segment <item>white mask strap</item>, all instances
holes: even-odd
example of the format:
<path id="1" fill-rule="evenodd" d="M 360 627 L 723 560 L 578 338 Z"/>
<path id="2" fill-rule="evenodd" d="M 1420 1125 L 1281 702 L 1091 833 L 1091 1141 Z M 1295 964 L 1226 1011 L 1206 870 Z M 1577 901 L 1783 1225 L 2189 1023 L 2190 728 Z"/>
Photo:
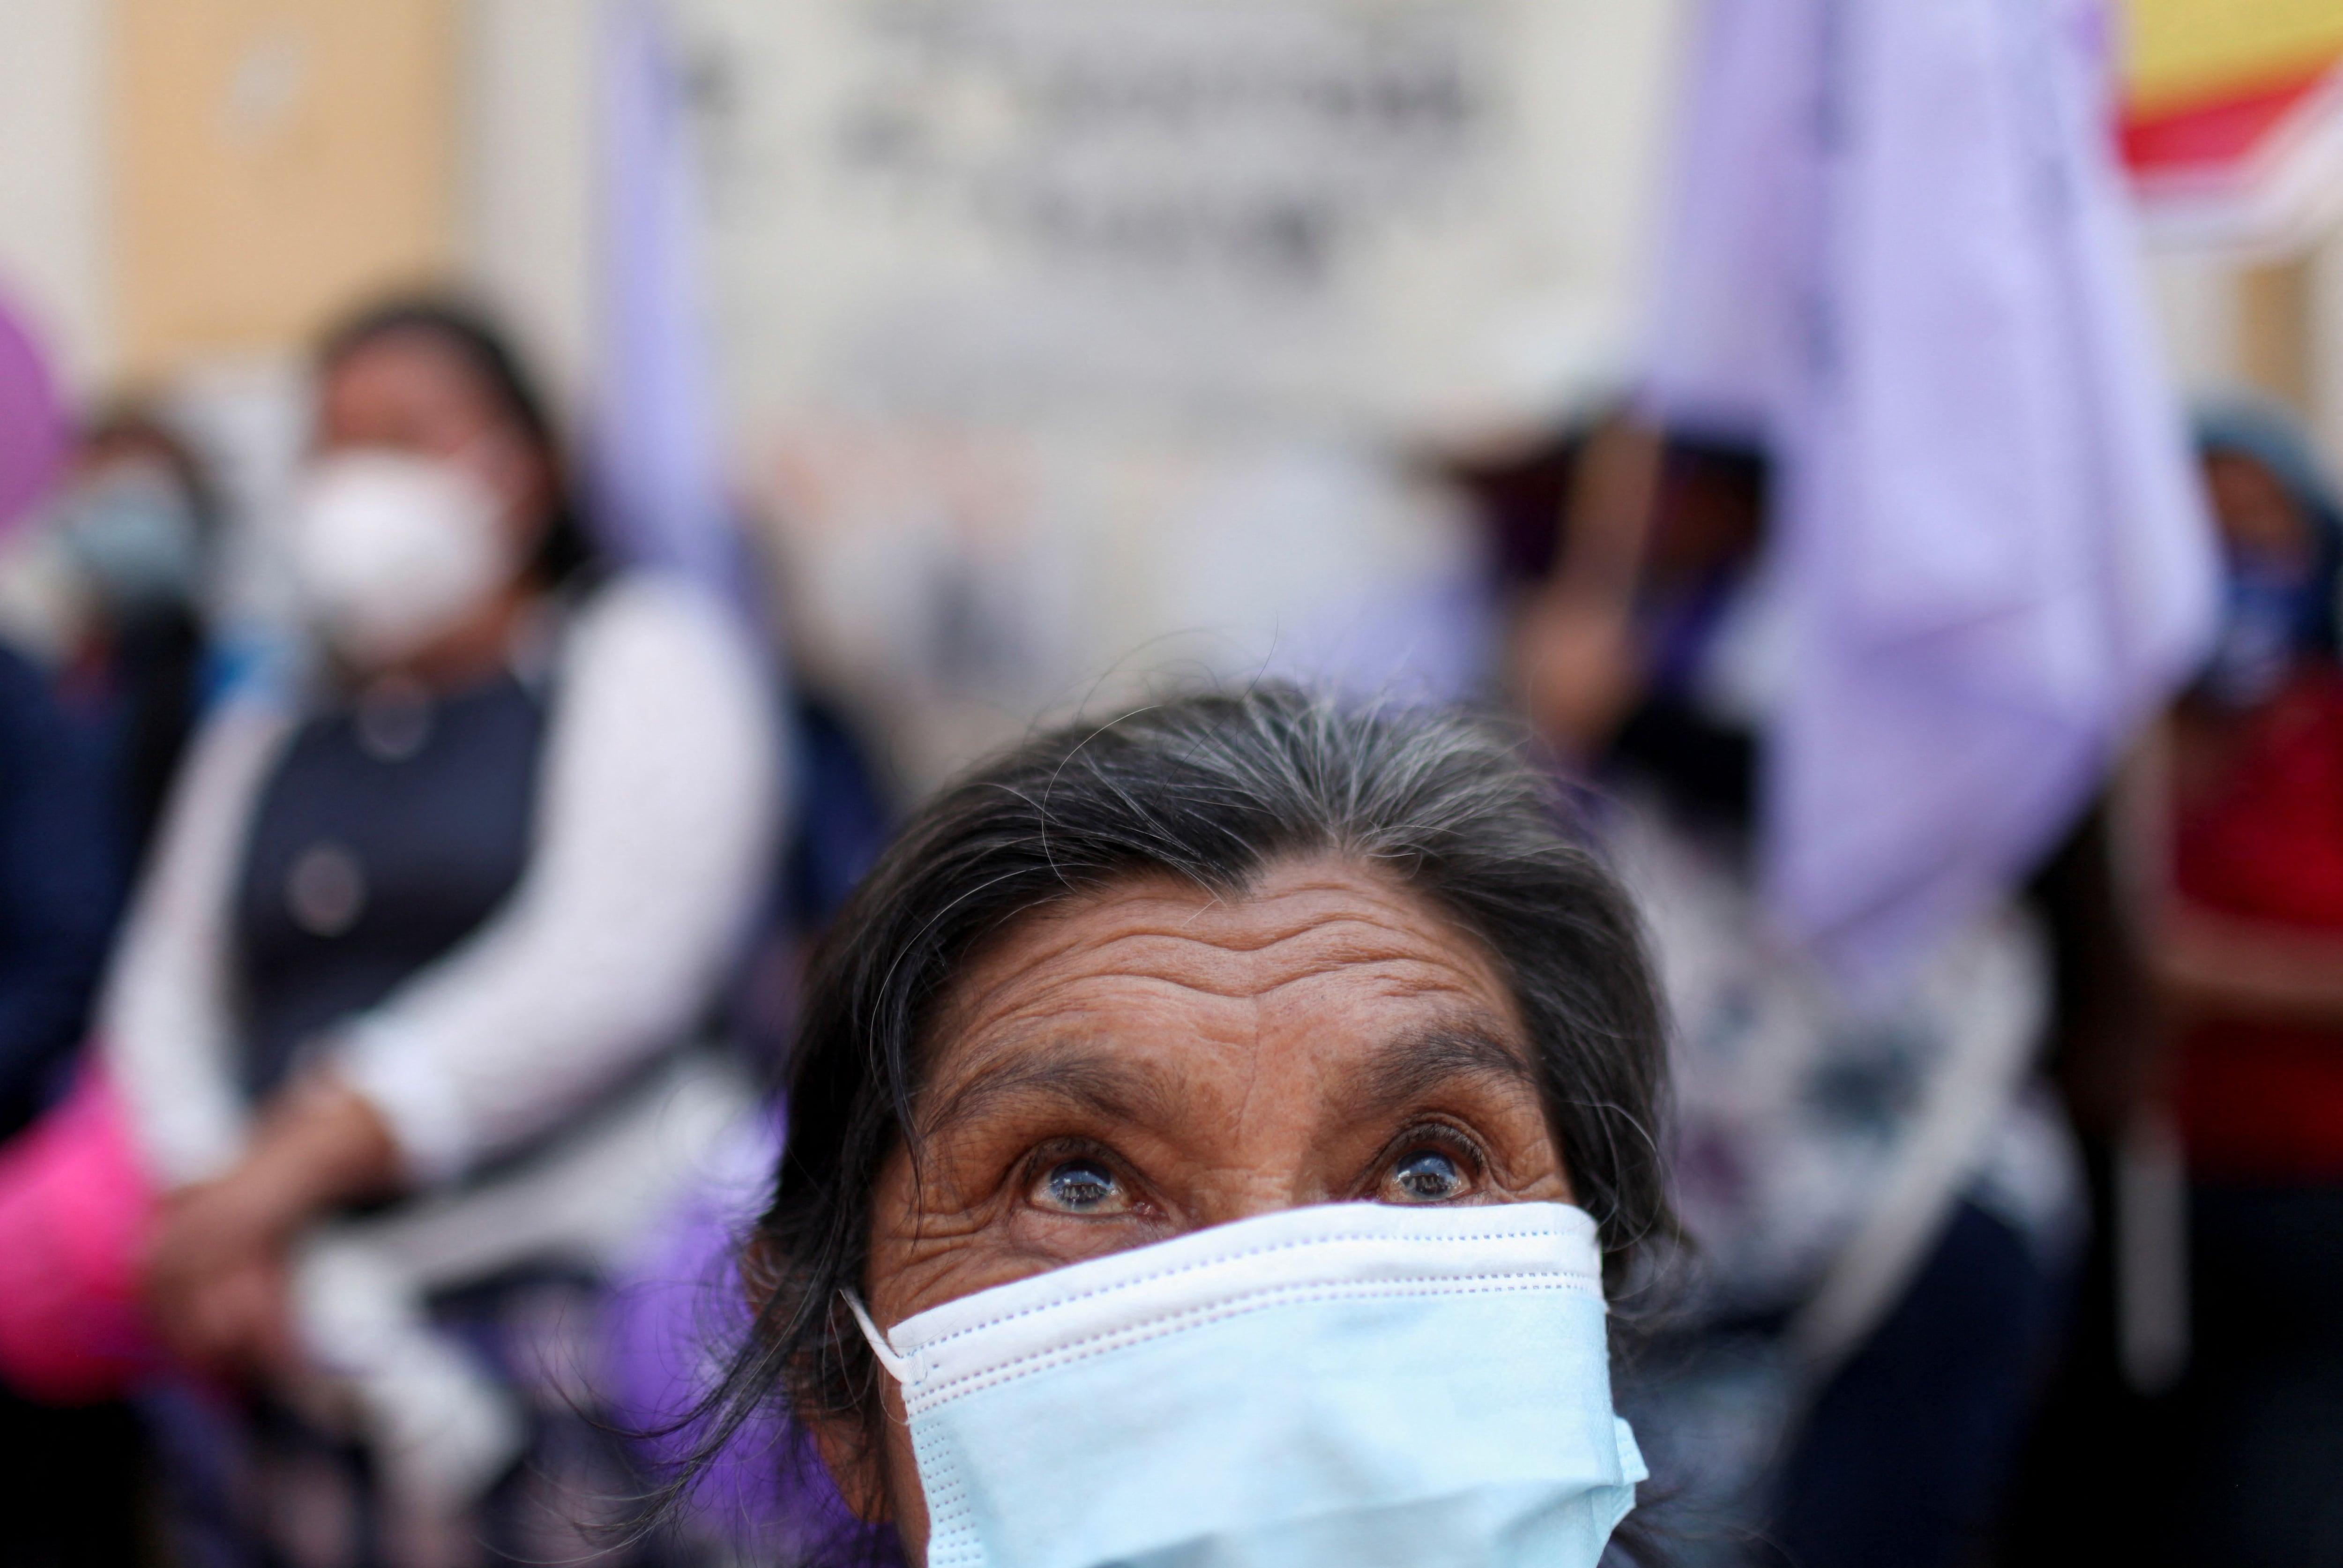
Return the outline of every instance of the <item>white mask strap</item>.
<path id="1" fill-rule="evenodd" d="M 900 1384 L 911 1382 L 914 1370 L 910 1362 L 896 1352 L 882 1332 L 877 1328 L 856 1292 L 850 1289 L 840 1292 L 870 1347 L 885 1370 Z"/>

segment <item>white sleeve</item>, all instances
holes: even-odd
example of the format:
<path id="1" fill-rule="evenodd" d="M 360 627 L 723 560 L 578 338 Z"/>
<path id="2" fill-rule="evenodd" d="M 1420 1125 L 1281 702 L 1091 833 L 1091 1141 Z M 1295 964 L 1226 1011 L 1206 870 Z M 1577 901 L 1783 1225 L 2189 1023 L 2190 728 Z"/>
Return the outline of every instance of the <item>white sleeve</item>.
<path id="1" fill-rule="evenodd" d="M 581 615 L 568 640 L 557 686 L 528 868 L 503 910 L 462 946 L 347 1029 L 337 1067 L 387 1120 L 414 1180 L 441 1181 L 553 1127 L 680 1037 L 691 1026 L 743 938 L 769 871 L 782 788 L 774 695 L 747 639 L 715 606 L 681 583 L 644 577 L 612 584 Z"/>
<path id="2" fill-rule="evenodd" d="M 208 720 L 193 743 L 108 972 L 99 1007 L 97 1034 L 110 1081 L 127 1109 L 136 1144 L 160 1184 L 172 1187 L 217 1175 L 236 1161 L 245 1142 L 249 1111 L 236 1076 L 229 968 L 232 903 L 246 834 L 258 793 L 289 727 L 284 714 L 256 702 L 232 703 Z"/>

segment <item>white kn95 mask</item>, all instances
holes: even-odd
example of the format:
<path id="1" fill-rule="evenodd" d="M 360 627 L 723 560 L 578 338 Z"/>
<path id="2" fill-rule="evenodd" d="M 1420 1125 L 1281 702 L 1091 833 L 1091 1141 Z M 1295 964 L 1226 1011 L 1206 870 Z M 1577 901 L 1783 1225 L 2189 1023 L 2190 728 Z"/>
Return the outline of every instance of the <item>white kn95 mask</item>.
<path id="1" fill-rule="evenodd" d="M 497 498 L 487 484 L 456 463 L 392 449 L 363 448 L 331 453 L 312 463 L 297 491 L 290 544 L 295 585 L 307 616 L 334 649 L 360 668 L 377 668 L 413 654 L 463 620 L 508 582 L 517 563 Z"/>

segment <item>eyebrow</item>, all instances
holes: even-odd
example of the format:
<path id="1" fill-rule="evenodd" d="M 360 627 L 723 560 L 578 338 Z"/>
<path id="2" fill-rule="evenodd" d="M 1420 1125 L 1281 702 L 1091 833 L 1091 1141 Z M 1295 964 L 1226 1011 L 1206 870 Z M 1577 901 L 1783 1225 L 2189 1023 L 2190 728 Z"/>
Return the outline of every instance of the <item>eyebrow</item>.
<path id="1" fill-rule="evenodd" d="M 1349 1120 L 1373 1121 L 1461 1082 L 1500 1083 L 1538 1089 L 1538 1074 L 1523 1050 L 1477 1019 L 1462 1019 L 1412 1031 L 1383 1042 L 1345 1086 L 1339 1101 Z"/>
<path id="2" fill-rule="evenodd" d="M 920 1141 L 931 1140 L 978 1118 L 1003 1101 L 1039 1101 L 1088 1112 L 1108 1121 L 1159 1121 L 1169 1118 L 1172 1099 L 1154 1069 L 1111 1055 L 1086 1038 L 1048 1040 L 1005 1062 L 979 1070 L 945 1097 L 930 1114 L 921 1118 Z"/>

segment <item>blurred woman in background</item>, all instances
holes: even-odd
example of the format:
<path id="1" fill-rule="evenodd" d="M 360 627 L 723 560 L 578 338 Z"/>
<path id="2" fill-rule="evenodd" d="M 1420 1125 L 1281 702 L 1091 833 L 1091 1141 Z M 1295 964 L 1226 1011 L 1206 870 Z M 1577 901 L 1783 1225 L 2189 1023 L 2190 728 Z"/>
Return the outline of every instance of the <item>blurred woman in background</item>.
<path id="1" fill-rule="evenodd" d="M 322 351 L 316 436 L 288 540 L 299 599 L 327 656 L 308 701 L 291 710 L 256 699 L 228 704 L 197 739 L 108 985 L 99 1020 L 102 1070 L 0 1170 L 0 1222 L 17 1273 L 75 1277 L 94 1214 L 119 1232 L 145 1311 L 123 1301 L 124 1255 L 84 1280 L 87 1300 L 47 1322 L 0 1322 L 0 1369 L 27 1392 L 72 1398 L 167 1364 L 200 1369 L 251 1401 L 228 1427 L 279 1517 L 231 1522 L 284 1553 L 288 1515 L 338 1510 L 357 1533 L 327 1548 L 426 1563 L 468 1554 L 478 1530 L 520 1554 L 576 1545 L 574 1535 L 529 1538 L 515 1507 L 478 1508 L 528 1485 L 579 1484 L 578 1430 L 550 1436 L 568 1395 L 516 1387 L 529 1362 L 476 1290 L 469 1342 L 432 1316 L 451 1292 L 535 1273 L 588 1278 L 631 1239 L 746 1096 L 724 1070 L 678 1047 L 694 1030 L 753 912 L 778 803 L 771 705 L 754 654 L 720 610 L 679 582 L 601 569 L 568 501 L 561 459 L 541 404 L 495 334 L 462 310 L 426 302 L 377 310 L 334 334 Z M 291 1476 L 343 1475 L 331 1455 L 355 1442 L 373 1480 L 331 1482 L 349 1496 L 304 1503 Z M 74 1166 L 81 1223 L 55 1199 L 59 1166 Z M 546 1518 L 576 1522 L 594 1504 L 571 1497 Z M 584 1484 L 623 1493 L 606 1469 Z"/>
<path id="2" fill-rule="evenodd" d="M 2210 665 L 2170 718 L 2146 795 L 2146 885 L 2157 892 L 2145 927 L 2172 1048 L 2165 1093 L 2188 1172 L 2187 1311 L 2166 1315 L 2186 1328 L 2188 1365 L 2175 1412 L 2186 1452 L 2172 1456 L 2189 1512 L 2175 1559 L 2257 1568 L 2332 1563 L 2343 1534 L 2343 1492 L 2335 1485 L 2335 1456 L 2343 1451 L 2343 669 L 2337 661 L 2338 568 L 2343 558 L 2343 520 L 2303 437 L 2286 417 L 2262 406 L 2231 405 L 2203 416 L 2197 437 L 2227 562 L 2227 609 Z"/>
<path id="3" fill-rule="evenodd" d="M 12 1134 L 67 1090 L 104 951 L 118 922 L 196 722 L 210 678 L 205 596 L 219 523 L 209 477 L 193 449 L 153 413 L 133 407 L 112 410 L 81 433 L 65 484 L 50 510 L 54 541 L 68 570 L 65 638 L 52 678 L 59 722 L 49 761 L 26 764 L 71 772 L 78 794 L 26 839 L 3 875 L 29 888 L 51 887 L 95 913 L 87 984 L 71 1014 L 57 1018 L 45 1056 L 29 1060 L 13 1051 L 0 1091 L 0 1129 Z M 31 1410 L 10 1402 L 27 1452 L 40 1455 L 27 1473 L 25 1499 L 45 1504 L 50 1539 L 79 1545 L 84 1561 L 121 1561 L 136 1526 L 132 1502 L 142 1485 L 147 1459 L 133 1411 L 115 1402 L 68 1412 Z"/>
<path id="4" fill-rule="evenodd" d="M 90 731 L 112 781 L 110 806 L 125 849 L 124 872 L 134 873 L 154 832 L 208 686 L 206 598 L 219 528 L 216 498 L 206 470 L 192 448 L 156 415 L 132 406 L 104 416 L 83 435 L 72 477 L 55 516 L 59 545 L 74 571 L 75 605 L 60 685 L 67 708 Z"/>
<path id="5" fill-rule="evenodd" d="M 107 758 L 59 701 L 49 645 L 40 638 L 37 647 L 0 642 L 0 1141 L 11 1137 L 37 1117 L 67 1081 L 102 969 L 126 871 L 116 815 L 108 809 Z M 31 1404 L 0 1384 L 0 1516 L 8 1520 L 4 1546 L 9 1561 L 68 1564 L 123 1563 L 134 1554 L 133 1500 L 139 1488 L 141 1447 L 130 1412 L 117 1402 L 65 1411 Z M 14 549 L 18 519 L 55 512 L 54 483 L 71 462 L 67 427 L 36 344 L 0 301 L 0 533 Z"/>
<path id="6" fill-rule="evenodd" d="M 83 432 L 43 513 L 55 603 L 32 628 L 35 654 L 0 653 L 0 1137 L 15 1132 L 62 1091 L 108 942 L 203 700 L 206 638 L 201 601 L 215 517 L 204 470 L 191 450 L 153 416 L 126 407 Z"/>

